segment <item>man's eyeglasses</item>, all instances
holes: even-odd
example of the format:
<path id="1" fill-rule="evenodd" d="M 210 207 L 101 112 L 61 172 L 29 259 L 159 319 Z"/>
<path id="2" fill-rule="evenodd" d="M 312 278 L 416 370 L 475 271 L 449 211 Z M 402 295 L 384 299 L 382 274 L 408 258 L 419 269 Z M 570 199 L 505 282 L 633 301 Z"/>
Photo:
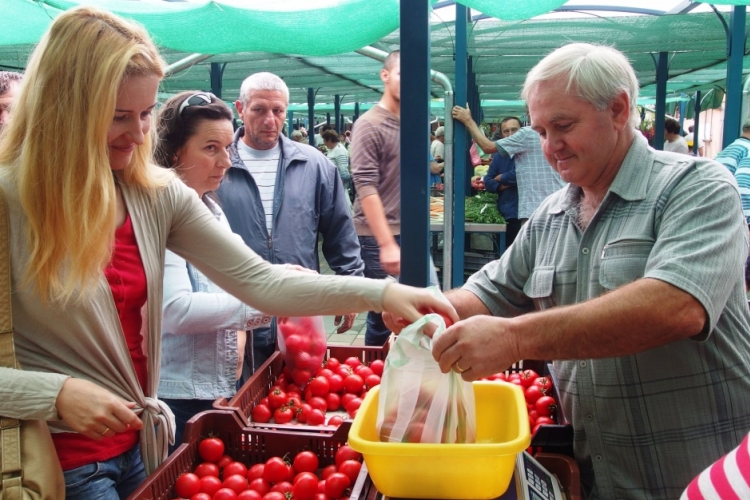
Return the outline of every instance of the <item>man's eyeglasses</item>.
<path id="1" fill-rule="evenodd" d="M 211 104 L 212 101 L 211 94 L 205 93 L 195 93 L 183 101 L 179 108 L 178 113 L 181 117 L 183 110 L 191 106 L 202 106 L 207 104 Z"/>

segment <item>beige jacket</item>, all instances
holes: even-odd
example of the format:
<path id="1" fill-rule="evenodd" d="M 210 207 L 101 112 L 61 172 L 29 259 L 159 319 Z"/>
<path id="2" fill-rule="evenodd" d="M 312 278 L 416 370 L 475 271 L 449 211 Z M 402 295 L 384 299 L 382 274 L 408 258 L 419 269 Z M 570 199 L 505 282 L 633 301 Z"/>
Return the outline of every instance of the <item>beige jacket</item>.
<path id="1" fill-rule="evenodd" d="M 56 398 L 66 377 L 84 378 L 95 383 L 128 401 L 135 401 L 144 424 L 140 439 L 146 472 L 152 472 L 165 457 L 173 418 L 167 408 L 153 397 L 146 397 L 141 391 L 123 334 L 109 286 L 103 273 L 90 302 L 65 306 L 43 305 L 33 290 L 21 284 L 29 252 L 25 229 L 27 220 L 21 209 L 16 188 L 6 175 L 0 175 L 0 185 L 8 201 L 11 232 L 12 306 L 16 353 L 23 370 L 0 368 L 0 414 L 14 418 L 47 420 L 53 432 L 71 431 L 58 417 L 55 407 Z M 134 228 L 148 283 L 148 300 L 143 312 L 144 350 L 148 357 L 148 394 L 155 395 L 158 387 L 160 362 L 162 289 L 165 247 L 192 263 L 212 281 L 244 302 L 267 314 L 276 316 L 335 315 L 368 310 L 380 311 L 386 281 L 354 277 L 324 276 L 294 271 L 264 261 L 219 223 L 193 191 L 176 179 L 152 199 L 141 190 L 123 185 L 123 194 Z"/>

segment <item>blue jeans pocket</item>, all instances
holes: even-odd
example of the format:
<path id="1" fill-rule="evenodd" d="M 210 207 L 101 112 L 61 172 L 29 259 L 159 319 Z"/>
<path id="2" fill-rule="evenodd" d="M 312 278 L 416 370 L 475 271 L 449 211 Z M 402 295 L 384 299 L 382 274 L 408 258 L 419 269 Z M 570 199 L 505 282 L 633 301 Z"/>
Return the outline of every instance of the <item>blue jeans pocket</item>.
<path id="1" fill-rule="evenodd" d="M 99 461 L 91 464 L 64 471 L 64 475 L 66 486 L 66 497 L 70 498 L 71 497 L 79 494 L 89 489 L 91 482 L 96 478 L 100 471 L 100 465 Z"/>

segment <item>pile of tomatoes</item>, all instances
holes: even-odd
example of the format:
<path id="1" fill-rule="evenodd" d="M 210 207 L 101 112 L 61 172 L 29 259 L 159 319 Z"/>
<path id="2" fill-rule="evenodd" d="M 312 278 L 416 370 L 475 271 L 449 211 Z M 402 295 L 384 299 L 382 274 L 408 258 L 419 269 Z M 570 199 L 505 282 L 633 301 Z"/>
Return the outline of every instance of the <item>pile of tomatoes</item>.
<path id="1" fill-rule="evenodd" d="M 528 369 L 520 372 L 514 372 L 507 375 L 504 373 L 498 373 L 486 378 L 489 380 L 501 380 L 518 385 L 523 389 L 528 411 L 530 427 L 532 431 L 532 435 L 536 433 L 540 426 L 544 425 L 555 424 L 555 418 L 557 411 L 557 403 L 553 396 L 553 387 L 552 378 L 545 376 L 540 376 L 533 370 Z"/>
<path id="2" fill-rule="evenodd" d="M 298 452 L 290 462 L 287 457 L 271 457 L 266 462 L 247 466 L 224 454 L 225 445 L 219 438 L 205 438 L 199 444 L 198 451 L 203 462 L 197 465 L 193 471 L 180 475 L 175 484 L 175 493 L 179 498 L 193 500 L 334 500 L 348 497 L 361 469 L 361 455 L 346 445 L 339 448 L 335 455 L 335 463 L 319 470 L 319 460 L 315 453 L 308 451 Z"/>
<path id="3" fill-rule="evenodd" d="M 279 340 L 280 348 L 286 364 L 289 369 L 289 380 L 293 380 L 299 386 L 305 385 L 321 365 L 327 349 L 327 341 L 321 318 L 303 317 L 280 319 L 278 326 L 281 335 Z"/>
<path id="4" fill-rule="evenodd" d="M 252 421 L 260 423 L 274 422 L 278 424 L 287 424 L 293 421 L 311 426 L 326 425 L 339 426 L 343 421 L 343 416 L 337 413 L 326 420 L 326 412 L 334 412 L 344 410 L 351 418 L 355 416 L 368 390 L 379 385 L 385 363 L 381 360 L 375 360 L 365 366 L 358 357 L 349 357 L 343 363 L 332 356 L 304 381 L 294 376 L 294 371 L 287 366 L 271 388 L 266 397 L 260 400 L 252 409 Z"/>

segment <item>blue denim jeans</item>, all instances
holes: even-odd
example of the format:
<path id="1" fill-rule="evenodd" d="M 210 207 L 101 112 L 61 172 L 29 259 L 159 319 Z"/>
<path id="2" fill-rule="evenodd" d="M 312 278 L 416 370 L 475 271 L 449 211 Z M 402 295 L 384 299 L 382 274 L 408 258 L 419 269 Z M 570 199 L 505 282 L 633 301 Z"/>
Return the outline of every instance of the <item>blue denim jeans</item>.
<path id="1" fill-rule="evenodd" d="M 111 459 L 86 465 L 73 469 L 64 472 L 66 487 L 66 500 L 88 500 L 93 499 L 112 500 L 127 499 L 147 477 L 141 457 L 140 446 L 136 445 L 133 449 Z"/>
<path id="2" fill-rule="evenodd" d="M 358 236 L 361 249 L 361 257 L 365 266 L 365 277 L 373 279 L 386 279 L 389 275 L 381 268 L 379 260 L 380 251 L 376 239 L 372 236 Z M 392 332 L 384 324 L 382 318 L 382 314 L 369 311 L 367 318 L 367 326 L 365 336 L 365 346 L 383 346 Z M 430 260 L 430 286 L 436 286 L 439 284 L 436 270 L 431 258 Z M 400 235 L 394 236 L 396 243 L 400 245 Z"/>
<path id="3" fill-rule="evenodd" d="M 163 402 L 168 405 L 174 414 L 175 418 L 175 444 L 169 446 L 169 454 L 173 453 L 183 442 L 184 429 L 187 421 L 197 414 L 201 412 L 213 409 L 213 400 L 189 399 L 162 399 Z"/>

